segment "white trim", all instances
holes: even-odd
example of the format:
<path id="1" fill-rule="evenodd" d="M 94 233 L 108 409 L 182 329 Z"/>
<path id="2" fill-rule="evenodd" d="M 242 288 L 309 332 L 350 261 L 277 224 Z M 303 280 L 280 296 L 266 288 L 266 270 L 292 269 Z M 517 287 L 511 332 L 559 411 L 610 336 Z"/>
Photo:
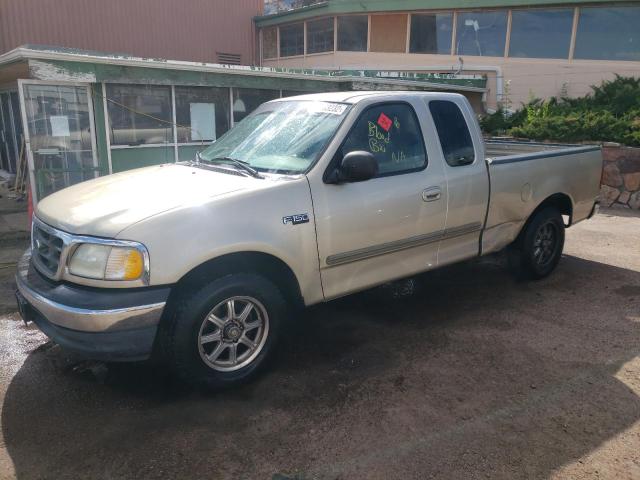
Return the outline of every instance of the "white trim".
<path id="1" fill-rule="evenodd" d="M 176 112 L 176 106 L 175 89 L 175 85 L 171 85 L 171 91 L 172 113 L 172 127 L 174 147 L 174 163 L 177 163 L 178 159 L 178 142 L 177 135 Z"/>
<path id="2" fill-rule="evenodd" d="M 97 146 L 95 126 L 95 118 L 94 114 L 92 88 L 90 84 L 85 87 L 87 96 L 88 110 L 90 122 L 91 134 L 92 157 L 94 167 L 99 168 L 98 158 L 97 151 Z M 99 172 L 94 172 L 94 177 L 99 176 Z"/>
<path id="3" fill-rule="evenodd" d="M 233 88 L 235 87 L 228 87 L 229 91 L 230 111 L 230 119 L 229 117 L 230 123 L 230 129 L 234 127 L 235 122 L 234 115 L 234 105 Z"/>
<path id="4" fill-rule="evenodd" d="M 18 93 L 17 89 L 3 91 L 2 93 L 8 95 L 9 107 L 9 113 L 11 124 L 15 155 L 16 163 L 16 171 L 17 173 L 18 162 L 19 162 L 21 142 L 19 144 L 17 135 L 16 124 L 16 120 L 14 114 L 13 102 L 11 94 L 14 93 Z M 19 110 L 19 104 L 18 107 Z"/>
<path id="5" fill-rule="evenodd" d="M 129 145 L 112 145 L 111 148 L 113 150 L 140 149 L 147 148 L 159 148 L 174 147 L 176 143 L 172 142 L 166 142 L 168 143 L 155 144 L 151 144 Z"/>
<path id="6" fill-rule="evenodd" d="M 572 62 L 574 58 L 577 34 L 579 23 L 580 11 L 579 7 L 575 7 L 573 14 L 573 19 L 569 51 L 568 58 L 569 62 Z"/>
<path id="7" fill-rule="evenodd" d="M 103 113 L 104 123 L 104 128 L 107 147 L 107 155 L 109 175 L 113 173 L 112 161 L 111 150 L 111 139 L 110 120 L 108 110 L 107 99 L 106 82 L 101 82 L 102 92 Z"/>
<path id="8" fill-rule="evenodd" d="M 20 106 L 23 125 L 25 144 L 25 149 L 27 157 L 27 162 L 33 209 L 35 209 L 38 201 L 35 174 L 35 170 L 33 157 L 30 146 L 30 138 L 26 112 L 25 101 L 23 89 L 23 84 L 28 81 L 22 79 L 18 79 L 18 90 L 20 102 Z"/>

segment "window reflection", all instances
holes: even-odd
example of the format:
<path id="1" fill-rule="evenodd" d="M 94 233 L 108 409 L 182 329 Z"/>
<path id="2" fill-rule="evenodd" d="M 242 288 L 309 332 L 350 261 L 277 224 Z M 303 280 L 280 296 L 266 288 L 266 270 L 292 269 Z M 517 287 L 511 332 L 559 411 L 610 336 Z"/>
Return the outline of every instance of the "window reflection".
<path id="1" fill-rule="evenodd" d="M 481 12 L 462 12 L 458 14 L 456 27 L 457 29 L 456 50 L 456 54 L 461 55 L 484 56 L 504 56 L 506 38 L 507 16 L 507 11 L 497 11 Z"/>

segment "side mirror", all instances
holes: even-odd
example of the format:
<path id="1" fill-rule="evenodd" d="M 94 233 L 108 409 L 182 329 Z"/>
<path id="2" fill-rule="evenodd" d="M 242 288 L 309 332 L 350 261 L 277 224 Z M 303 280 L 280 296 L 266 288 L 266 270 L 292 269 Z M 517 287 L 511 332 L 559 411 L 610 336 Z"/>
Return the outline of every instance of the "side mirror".
<path id="1" fill-rule="evenodd" d="M 353 151 L 346 154 L 343 158 L 339 166 L 332 176 L 330 183 L 355 182 L 359 182 L 371 179 L 378 174 L 378 163 L 372 153 L 365 151 Z"/>

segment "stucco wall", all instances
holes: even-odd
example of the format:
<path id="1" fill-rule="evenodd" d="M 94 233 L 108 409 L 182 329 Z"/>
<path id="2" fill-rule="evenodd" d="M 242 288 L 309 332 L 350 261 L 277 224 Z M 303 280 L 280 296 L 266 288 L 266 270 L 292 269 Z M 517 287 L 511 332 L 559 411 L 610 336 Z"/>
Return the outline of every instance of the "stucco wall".
<path id="1" fill-rule="evenodd" d="M 486 57 L 435 55 L 399 53 L 351 52 L 332 52 L 324 54 L 309 55 L 302 57 L 273 59 L 263 61 L 264 66 L 353 69 L 448 72 L 457 71 L 460 65 L 459 58 L 463 60 L 461 74 L 485 74 L 488 80 L 487 108 L 496 108 L 498 101 L 506 95 L 505 99 L 514 108 L 528 102 L 532 96 L 542 98 L 564 94 L 571 96 L 581 96 L 590 92 L 590 86 L 599 84 L 606 79 L 613 79 L 616 73 L 628 76 L 640 76 L 640 62 L 528 59 L 496 57 Z"/>

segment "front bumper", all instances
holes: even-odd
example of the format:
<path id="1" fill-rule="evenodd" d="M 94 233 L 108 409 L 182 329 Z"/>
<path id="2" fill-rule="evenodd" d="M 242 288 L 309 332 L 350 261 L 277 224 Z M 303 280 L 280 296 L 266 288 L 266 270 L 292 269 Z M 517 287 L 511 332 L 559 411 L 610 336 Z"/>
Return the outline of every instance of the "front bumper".
<path id="1" fill-rule="evenodd" d="M 159 322 L 170 292 L 170 287 L 157 287 L 122 289 L 107 289 L 83 287 L 48 280 L 33 267 L 28 250 L 19 261 L 16 277 L 18 307 L 24 320 L 33 322 L 50 338 L 63 347 L 88 358 L 113 361 L 129 361 L 147 359 L 151 354 Z"/>

